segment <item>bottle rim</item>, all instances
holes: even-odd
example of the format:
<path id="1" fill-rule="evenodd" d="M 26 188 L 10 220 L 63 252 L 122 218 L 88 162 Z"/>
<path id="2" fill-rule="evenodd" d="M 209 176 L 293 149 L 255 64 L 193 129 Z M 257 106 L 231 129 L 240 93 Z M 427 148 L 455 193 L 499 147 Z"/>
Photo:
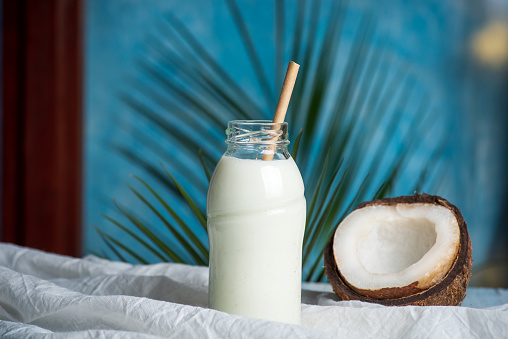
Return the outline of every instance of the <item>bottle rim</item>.
<path id="1" fill-rule="evenodd" d="M 289 123 L 285 122 L 279 123 L 275 123 L 270 120 L 232 120 L 228 122 L 228 125 L 232 124 L 236 124 L 255 125 L 266 125 L 270 126 L 279 125 L 286 125 Z"/>
<path id="2" fill-rule="evenodd" d="M 288 135 L 288 126 L 287 122 L 275 123 L 269 120 L 233 120 L 228 122 L 228 127 L 225 132 L 226 132 L 226 144 L 266 144 L 285 145 L 289 144 Z"/>

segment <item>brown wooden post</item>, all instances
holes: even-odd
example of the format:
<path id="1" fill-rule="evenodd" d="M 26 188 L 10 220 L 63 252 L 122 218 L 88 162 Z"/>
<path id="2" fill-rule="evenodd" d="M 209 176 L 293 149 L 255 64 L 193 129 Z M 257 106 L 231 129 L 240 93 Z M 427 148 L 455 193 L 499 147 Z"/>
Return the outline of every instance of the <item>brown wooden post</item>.
<path id="1" fill-rule="evenodd" d="M 81 213 L 82 151 L 82 69 L 83 50 L 82 45 L 82 0 L 3 0 L 2 77 L 2 231 L 1 240 L 57 253 L 75 256 L 81 255 Z"/>

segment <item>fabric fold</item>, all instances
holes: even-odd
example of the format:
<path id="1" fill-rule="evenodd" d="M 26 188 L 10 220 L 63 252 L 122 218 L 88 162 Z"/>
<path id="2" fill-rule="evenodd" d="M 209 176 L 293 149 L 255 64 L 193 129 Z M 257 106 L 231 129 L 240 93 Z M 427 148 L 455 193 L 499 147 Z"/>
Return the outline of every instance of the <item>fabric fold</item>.
<path id="1" fill-rule="evenodd" d="M 66 257 L 8 244 L 0 243 L 0 337 L 4 338 L 160 338 L 264 338 L 268 337 L 287 338 L 364 338 L 374 335 L 379 338 L 399 337 L 410 338 L 435 337 L 445 338 L 478 337 L 508 337 L 508 293 L 504 290 L 470 289 L 471 300 L 480 303 L 481 296 L 497 296 L 497 307 L 491 301 L 486 302 L 487 308 L 455 307 L 390 307 L 353 301 L 339 301 L 326 284 L 304 284 L 305 289 L 302 293 L 302 325 L 298 326 L 226 314 L 207 308 L 208 268 L 177 264 L 133 265 L 89 257 L 79 259 Z"/>

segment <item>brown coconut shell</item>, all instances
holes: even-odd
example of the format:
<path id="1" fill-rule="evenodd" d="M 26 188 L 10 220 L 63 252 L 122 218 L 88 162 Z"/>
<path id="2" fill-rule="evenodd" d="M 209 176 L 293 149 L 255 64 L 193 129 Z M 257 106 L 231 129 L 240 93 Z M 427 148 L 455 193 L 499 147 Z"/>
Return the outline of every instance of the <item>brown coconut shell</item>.
<path id="1" fill-rule="evenodd" d="M 417 193 L 413 196 L 403 196 L 370 201 L 360 204 L 355 210 L 368 206 L 379 205 L 387 205 L 421 203 L 440 205 L 450 210 L 456 217 L 460 230 L 460 241 L 458 253 L 448 272 L 440 282 L 425 290 L 417 289 L 418 280 L 406 287 L 388 288 L 377 290 L 362 290 L 350 286 L 340 273 L 335 260 L 333 250 L 334 233 L 325 249 L 324 258 L 325 270 L 327 277 L 335 292 L 342 300 L 358 300 L 392 306 L 414 305 L 427 306 L 431 305 L 452 306 L 460 305 L 465 297 L 471 274 L 472 258 L 472 249 L 466 223 L 459 209 L 445 199 L 438 196 Z"/>

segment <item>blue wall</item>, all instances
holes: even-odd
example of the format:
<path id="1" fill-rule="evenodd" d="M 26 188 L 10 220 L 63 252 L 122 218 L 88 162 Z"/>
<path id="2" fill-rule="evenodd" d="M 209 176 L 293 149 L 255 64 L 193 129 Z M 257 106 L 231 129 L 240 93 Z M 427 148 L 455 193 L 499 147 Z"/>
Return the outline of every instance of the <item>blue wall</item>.
<path id="1" fill-rule="evenodd" d="M 470 48 L 472 39 L 492 18 L 486 9 L 495 9 L 493 3 L 465 6 L 462 1 L 443 2 L 439 1 L 415 2 L 397 1 L 366 2 L 356 3 L 349 22 L 354 22 L 362 11 L 370 11 L 374 16 L 379 35 L 398 60 L 409 68 L 419 80 L 418 84 L 432 97 L 433 107 L 440 112 L 438 124 L 422 142 L 422 156 L 412 163 L 416 172 L 430 152 L 440 146 L 432 143 L 441 140 L 438 136 L 444 133 L 449 135 L 450 146 L 446 148 L 443 157 L 443 179 L 436 192 L 428 192 L 442 195 L 460 208 L 468 222 L 474 249 L 475 265 L 484 262 L 488 257 L 502 207 L 501 203 L 507 184 L 504 173 L 504 147 L 506 140 L 504 134 L 506 102 L 502 95 L 506 85 L 503 81 L 506 68 L 491 70 L 476 59 Z M 101 213 L 114 217 L 119 215 L 111 200 L 115 199 L 158 227 L 155 218 L 138 208 L 139 202 L 124 183 L 136 184 L 128 175 L 134 174 L 149 178 L 141 169 L 118 154 L 111 146 L 119 143 L 126 145 L 141 156 L 159 159 L 161 155 L 152 153 L 131 135 L 140 129 L 155 138 L 160 133 L 160 146 L 186 161 L 186 155 L 175 149 L 155 127 L 135 116 L 118 97 L 122 93 L 129 93 L 129 83 L 146 80 L 137 62 L 151 53 L 147 43 L 147 37 L 158 32 L 157 27 L 164 22 L 164 15 L 171 10 L 204 43 L 207 49 L 254 98 L 270 116 L 270 106 L 264 103 L 261 90 L 253 80 L 255 76 L 229 13 L 222 1 L 174 1 L 152 0 L 148 1 L 118 0 L 113 1 L 87 0 L 86 5 L 86 95 L 84 248 L 100 253 L 104 246 L 91 225 L 95 225 L 113 236 L 121 237 L 122 233 L 101 217 Z M 273 1 L 238 1 L 248 26 L 253 33 L 253 39 L 261 54 L 263 65 L 269 75 L 275 72 L 273 60 Z M 410 168 L 402 181 L 398 183 L 395 192 L 407 192 L 407 186 L 412 181 Z M 354 32 L 345 29 L 345 44 L 350 43 Z M 297 1 L 286 1 L 288 11 L 293 11 Z M 206 178 L 201 172 L 198 176 L 199 185 L 206 185 Z M 176 203 L 183 216 L 190 216 L 190 212 Z M 203 197 L 198 191 L 191 193 L 204 204 Z M 172 192 L 164 192 L 165 197 L 172 200 Z M 286 19 L 289 27 L 294 19 L 290 16 Z M 150 183 L 158 187 L 158 181 L 150 179 Z M 499 8 L 499 12 L 506 12 L 506 8 Z M 202 231 L 200 237 L 207 239 Z"/>

